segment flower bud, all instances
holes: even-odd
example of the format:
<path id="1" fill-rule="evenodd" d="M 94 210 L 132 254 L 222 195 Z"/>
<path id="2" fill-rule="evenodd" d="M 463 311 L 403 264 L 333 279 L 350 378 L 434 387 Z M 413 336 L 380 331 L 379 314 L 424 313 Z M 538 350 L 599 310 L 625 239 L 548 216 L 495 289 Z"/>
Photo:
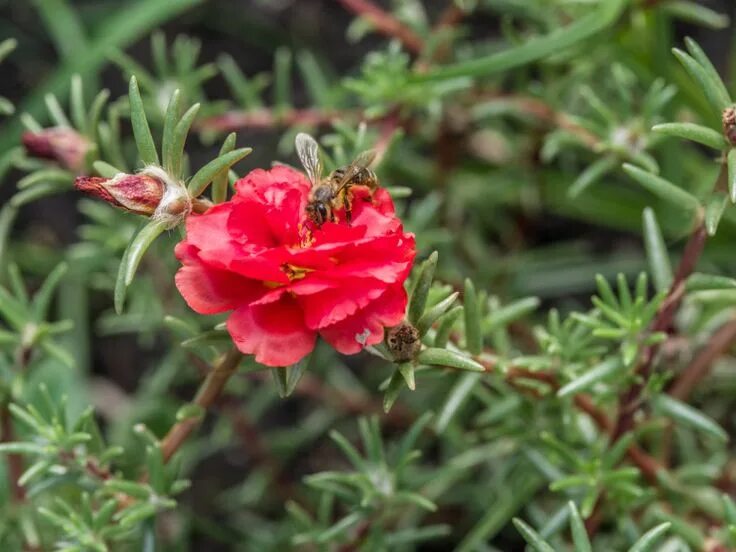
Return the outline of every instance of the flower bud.
<path id="1" fill-rule="evenodd" d="M 386 343 L 395 361 L 400 362 L 406 362 L 412 360 L 417 354 L 421 347 L 421 342 L 419 332 L 414 326 L 405 321 L 397 326 L 388 329 L 386 333 Z"/>
<path id="2" fill-rule="evenodd" d="M 64 127 L 54 127 L 35 132 L 25 132 L 22 136 L 22 142 L 28 154 L 33 157 L 53 160 L 63 167 L 73 172 L 77 173 L 83 169 L 85 157 L 91 145 L 88 139 L 73 129 Z"/>
<path id="3" fill-rule="evenodd" d="M 730 145 L 736 146 L 736 107 L 728 107 L 723 112 L 722 116 L 723 132 Z"/>
<path id="4" fill-rule="evenodd" d="M 164 183 L 152 176 L 144 174 L 129 175 L 124 173 L 120 173 L 111 179 L 99 177 L 80 176 L 75 179 L 75 187 L 79 190 L 101 199 L 115 206 L 140 215 L 152 216 L 156 211 L 164 195 L 165 187 Z"/>

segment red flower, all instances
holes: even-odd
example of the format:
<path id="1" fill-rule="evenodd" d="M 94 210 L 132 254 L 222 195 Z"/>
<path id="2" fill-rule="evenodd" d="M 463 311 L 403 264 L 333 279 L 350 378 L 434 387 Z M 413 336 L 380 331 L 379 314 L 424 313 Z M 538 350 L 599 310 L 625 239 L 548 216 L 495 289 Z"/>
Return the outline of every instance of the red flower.
<path id="1" fill-rule="evenodd" d="M 319 228 L 313 228 L 304 215 L 311 185 L 302 174 L 284 165 L 267 171 L 257 169 L 236 183 L 236 195 L 230 201 L 217 205 L 201 216 L 190 216 L 187 222 L 187 238 L 176 247 L 176 255 L 183 265 L 176 276 L 177 287 L 191 308 L 202 315 L 233 311 L 227 322 L 227 328 L 237 347 L 246 354 L 255 354 L 257 361 L 268 366 L 286 366 L 299 361 L 313 349 L 318 333 L 341 353 L 352 354 L 383 339 L 384 327 L 396 325 L 403 320 L 407 297 L 403 286 L 415 256 L 415 236 L 404 232 L 387 190 L 379 189 L 372 194 L 364 187 L 353 187 L 353 219 L 351 224 L 327 222 Z M 336 210 L 338 221 L 344 221 L 344 212 Z"/>

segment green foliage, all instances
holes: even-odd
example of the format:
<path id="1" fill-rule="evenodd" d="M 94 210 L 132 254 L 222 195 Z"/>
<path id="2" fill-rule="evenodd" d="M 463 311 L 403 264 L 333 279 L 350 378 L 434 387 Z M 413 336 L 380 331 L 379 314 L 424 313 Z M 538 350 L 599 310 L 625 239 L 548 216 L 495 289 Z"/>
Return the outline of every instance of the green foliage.
<path id="1" fill-rule="evenodd" d="M 32 3 L 44 35 L 58 54 L 57 66 L 17 106 L 0 96 L 0 113 L 9 124 L 0 137 L 0 175 L 6 199 L 0 211 L 0 473 L 0 544 L 7 550 L 191 550 L 194 542 L 230 550 L 515 550 L 527 545 L 534 550 L 701 550 L 707 545 L 736 548 L 736 506 L 731 498 L 733 354 L 736 283 L 732 250 L 736 193 L 736 115 L 729 83 L 692 38 L 672 53 L 673 19 L 714 29 L 728 26 L 727 18 L 696 2 L 616 0 L 457 1 L 439 18 L 419 0 L 392 1 L 390 10 L 358 12 L 346 32 L 333 23 L 293 40 L 265 15 L 277 7 L 257 2 L 244 14 L 191 12 L 227 43 L 231 34 L 246 44 L 214 55 L 196 38 L 152 31 L 198 1 L 143 1 L 92 9 L 57 0 Z M 242 129 L 256 147 L 257 165 L 291 161 L 294 134 L 307 130 L 320 138 L 327 170 L 345 165 L 367 148 L 379 151 L 375 168 L 420 251 L 408 283 L 404 344 L 386 339 L 352 360 L 322 344 L 295 366 L 270 370 L 234 350 L 222 316 L 199 317 L 184 305 L 175 291 L 173 249 L 189 217 L 227 200 L 252 148 L 238 146 L 235 132 Z M 166 194 L 148 220 L 69 193 L 78 175 L 114 178 L 120 173 L 156 178 Z M 82 157 L 35 156 L 17 142 L 21 123 L 32 134 L 61 129 L 84 147 Z M 56 237 L 55 219 L 72 219 L 73 212 L 46 215 L 47 200 L 71 212 L 70 196 L 83 220 L 70 246 Z M 24 68 L 30 56 L 10 38 L 0 43 L 0 61 Z M 237 371 L 215 398 L 194 388 Z M 116 98 L 98 87 L 103 67 L 112 91 L 127 81 L 128 95 Z M 127 48 L 148 33 L 151 48 Z M 333 57 L 334 34 L 346 51 Z M 355 47 L 343 43 L 381 34 Z M 119 366 L 102 350 L 114 346 Z M 489 20 L 501 23 L 484 36 Z"/>

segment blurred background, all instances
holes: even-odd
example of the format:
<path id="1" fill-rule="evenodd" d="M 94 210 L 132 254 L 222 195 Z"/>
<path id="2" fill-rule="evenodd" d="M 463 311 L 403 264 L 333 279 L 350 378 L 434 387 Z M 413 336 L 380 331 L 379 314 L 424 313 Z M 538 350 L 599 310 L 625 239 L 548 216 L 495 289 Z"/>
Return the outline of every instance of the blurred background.
<path id="1" fill-rule="evenodd" d="M 400 203 L 410 229 L 418 233 L 422 257 L 434 249 L 440 250 L 440 279 L 457 288 L 468 275 L 503 302 L 532 297 L 532 303 L 568 309 L 588 302 L 596 274 L 637 273 L 644 267 L 639 214 L 648 197 L 615 171 L 573 201 L 565 192 L 594 157 L 587 152 L 548 154 L 546 125 L 506 114 L 505 106 L 481 97 L 454 105 L 452 95 L 433 106 L 413 97 L 405 111 L 428 118 L 408 124 L 378 170 L 385 184 L 412 188 L 412 197 Z M 282 52 L 311 53 L 308 63 L 315 63 L 332 83 L 360 75 L 369 51 L 387 51 L 387 40 L 358 23 L 340 2 L 327 0 L 182 0 L 137 2 L 117 1 L 4 0 L 0 2 L 0 38 L 17 38 L 18 49 L 0 66 L 0 94 L 43 124 L 49 123 L 43 96 L 52 91 L 64 104 L 72 74 L 81 74 L 89 97 L 104 86 L 114 99 L 127 94 L 128 75 L 139 66 L 151 75 L 146 99 L 165 104 L 173 88 L 183 85 L 189 102 L 204 101 L 201 118 L 215 120 L 225 112 L 262 112 L 240 104 L 225 73 L 235 64 L 254 83 L 267 111 L 280 94 L 289 96 L 289 108 L 302 109 L 314 106 L 314 97 L 298 66 L 290 68 L 289 92 L 279 91 L 271 75 Z M 295 397 L 279 401 L 269 378 L 257 373 L 243 378 L 187 448 L 186 464 L 195 485 L 182 500 L 185 516 L 171 515 L 161 523 L 173 542 L 189 550 L 278 550 L 284 501 L 302 498 L 301 476 L 346 464 L 326 437 L 328 428 L 350 426 L 351 417 L 382 412 L 377 386 L 385 376 L 366 355 L 339 359 L 322 350 L 318 368 L 303 381 Z M 9 254 L 36 285 L 52 265 L 72 249 L 86 277 L 65 282 L 57 308 L 60 316 L 75 319 L 75 328 L 65 343 L 77 354 L 77 372 L 61 375 L 56 367 L 38 370 L 38 380 L 59 381 L 60 388 L 77 395 L 78 410 L 91 401 L 113 439 L 126 444 L 131 421 L 144 421 L 160 436 L 169 425 L 178 405 L 192 395 L 198 375 L 181 352 L 170 353 L 174 338 L 162 324 L 163 313 L 186 313 L 186 308 L 167 280 L 175 267 L 170 249 L 177 236 L 169 236 L 146 263 L 146 281 L 137 282 L 125 316 L 111 314 L 110 280 L 121 245 L 111 230 L 101 238 L 90 229 L 106 222 L 90 222 L 90 200 L 80 209 L 80 194 L 68 189 L 22 207 L 11 234 Z M 684 80 L 668 50 L 690 35 L 700 43 L 731 85 L 736 78 L 735 37 L 732 26 L 716 30 L 644 11 L 644 1 L 622 40 L 628 59 L 605 44 L 589 45 L 595 52 L 579 70 L 605 97 L 615 59 L 626 61 L 646 88 L 658 78 L 681 84 Z M 461 26 L 462 41 L 479 44 L 479 50 L 492 51 L 500 37 L 536 24 L 535 15 L 554 3 L 486 0 Z M 544 100 L 567 113 L 584 118 L 587 110 L 574 95 L 572 77 L 557 89 L 544 89 L 547 82 L 566 79 L 553 59 L 543 70 L 522 70 L 490 82 L 499 98 L 510 92 Z M 236 167 L 240 173 L 278 161 L 296 162 L 290 144 L 296 125 L 252 123 L 234 126 L 239 144 L 254 147 L 254 153 Z M 182 35 L 198 43 L 196 67 L 214 64 L 200 73 L 158 75 L 150 38 L 157 28 L 170 46 Z M 463 493 L 479 493 L 472 479 L 458 483 L 454 499 L 436 518 L 459 527 L 456 534 L 423 549 L 446 550 L 472 525 L 483 505 L 463 510 Z M 439 404 L 446 386 L 429 382 L 422 391 L 396 407 L 383 421 L 386 436 L 400 435 L 426 404 Z M 685 180 L 696 177 L 701 154 L 651 143 L 664 170 L 673 169 Z M 186 144 L 191 165 L 197 167 L 217 155 L 223 134 L 201 126 Z M 736 223 L 731 215 L 707 253 L 705 263 L 722 268 L 732 266 Z M 387 7 L 401 5 L 407 17 L 433 22 L 449 7 L 446 0 L 376 2 Z M 0 120 L 0 153 L 17 146 L 22 127 L 18 115 Z M 371 108 L 370 95 L 338 96 L 329 109 Z M 8 201 L 24 172 L 16 168 L 7 172 L 0 187 L 0 204 Z M 110 212 L 107 224 L 129 232 L 136 226 L 132 216 Z M 736 3 L 729 0 L 702 1 L 713 10 L 736 17 Z M 498 539 L 499 549 L 521 549 L 513 529 Z M 440 463 L 447 443 L 437 443 L 427 456 Z M 521 325 L 510 330 L 514 339 L 530 339 L 530 329 Z M 678 238 L 677 219 L 664 223 L 671 240 Z M 305 125 L 314 134 L 333 131 L 329 125 Z M 75 244 L 97 240 L 100 249 L 84 250 Z M 195 55 L 191 41 L 180 49 L 183 57 Z M 371 139 L 379 139 L 381 128 L 369 125 Z M 677 98 L 666 113 L 680 113 Z M 633 94 L 640 99 L 644 92 L 636 82 Z M 126 120 L 121 134 L 131 136 Z M 88 261 L 99 254 L 100 267 Z"/>

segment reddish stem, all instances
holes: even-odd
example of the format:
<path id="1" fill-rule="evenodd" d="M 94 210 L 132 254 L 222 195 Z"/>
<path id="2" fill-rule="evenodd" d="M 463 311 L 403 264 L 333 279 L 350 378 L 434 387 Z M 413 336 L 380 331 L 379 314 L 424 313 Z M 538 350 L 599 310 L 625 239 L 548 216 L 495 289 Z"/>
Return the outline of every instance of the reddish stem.
<path id="1" fill-rule="evenodd" d="M 685 290 L 685 280 L 693 272 L 698 260 L 702 254 L 707 236 L 705 226 L 700 222 L 687 244 L 673 282 L 668 293 L 653 322 L 651 328 L 651 332 L 661 332 L 668 331 L 672 324 L 674 316 L 684 296 Z M 660 348 L 660 344 L 650 345 L 644 349 L 636 371 L 637 381 L 619 396 L 619 412 L 615 428 L 612 435 L 612 442 L 616 441 L 633 428 L 634 424 L 634 418 L 641 405 L 646 384 L 653 370 L 654 360 Z"/>
<path id="2" fill-rule="evenodd" d="M 13 502 L 20 503 L 25 500 L 25 491 L 18 482 L 24 470 L 22 457 L 17 454 L 11 453 L 6 455 L 7 461 L 7 476 Z M 0 430 L 2 433 L 2 442 L 7 443 L 15 441 L 12 419 L 7 404 L 4 404 L 0 412 Z"/>
<path id="3" fill-rule="evenodd" d="M 407 49 L 416 54 L 422 53 L 424 46 L 424 41 L 411 29 L 402 23 L 391 14 L 368 0 L 336 0 L 340 3 L 347 9 L 359 16 L 364 18 L 372 24 L 377 31 L 389 37 L 399 39 Z"/>
<path id="4" fill-rule="evenodd" d="M 244 111 L 232 111 L 202 119 L 197 125 L 198 130 L 207 130 L 221 132 L 228 132 L 248 128 L 265 128 L 299 126 L 318 126 L 327 125 L 336 120 L 361 116 L 360 111 L 348 111 L 316 109 L 290 109 L 282 111 L 276 111 L 266 108 L 261 108 Z"/>
<path id="5" fill-rule="evenodd" d="M 686 400 L 698 382 L 707 376 L 714 362 L 731 348 L 736 340 L 736 320 L 732 320 L 720 327 L 711 337 L 708 343 L 695 357 L 692 361 L 680 374 L 670 386 L 668 390 L 669 394 L 680 400 Z"/>
<path id="6" fill-rule="evenodd" d="M 218 399 L 227 382 L 234 373 L 242 358 L 242 353 L 233 347 L 217 365 L 212 368 L 201 385 L 192 403 L 205 411 Z M 201 421 L 200 417 L 191 417 L 180 421 L 173 425 L 163 439 L 161 445 L 164 461 L 167 462 L 179 448 Z"/>

